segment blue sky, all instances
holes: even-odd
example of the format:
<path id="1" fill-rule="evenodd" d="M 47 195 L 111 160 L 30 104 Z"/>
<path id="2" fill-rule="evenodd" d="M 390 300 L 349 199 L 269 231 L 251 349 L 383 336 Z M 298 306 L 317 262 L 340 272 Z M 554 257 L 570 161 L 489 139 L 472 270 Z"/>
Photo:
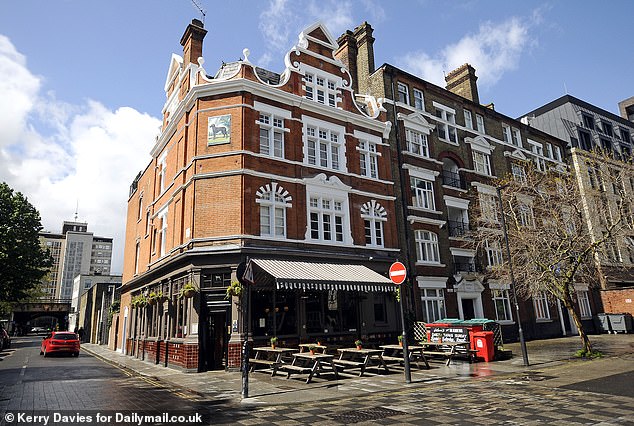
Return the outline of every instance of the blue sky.
<path id="1" fill-rule="evenodd" d="M 191 19 L 202 17 L 190 0 L 24 0 L 20 1 L 0 0 L 0 179 L 27 195 L 40 212 L 46 229 L 59 232 L 63 220 L 72 218 L 78 201 L 80 220 L 87 221 L 95 234 L 115 237 L 114 272 L 121 272 L 126 203 L 129 185 L 138 171 L 145 167 L 156 135 L 165 98 L 163 89 L 171 53 L 181 54 L 180 38 Z M 208 30 L 203 51 L 207 73 L 215 73 L 221 62 L 239 60 L 245 47 L 251 49 L 250 61 L 278 72 L 283 70 L 283 55 L 296 41 L 300 30 L 319 19 L 325 23 L 335 37 L 367 20 L 374 29 L 376 66 L 389 62 L 444 87 L 442 75 L 467 61 L 476 67 L 481 103 L 493 102 L 498 111 L 514 118 L 568 93 L 617 114 L 617 102 L 634 95 L 634 54 L 630 40 L 634 1 L 617 0 L 611 2 L 470 0 L 462 1 L 295 0 L 227 1 L 196 0 L 206 12 L 205 26 Z"/>

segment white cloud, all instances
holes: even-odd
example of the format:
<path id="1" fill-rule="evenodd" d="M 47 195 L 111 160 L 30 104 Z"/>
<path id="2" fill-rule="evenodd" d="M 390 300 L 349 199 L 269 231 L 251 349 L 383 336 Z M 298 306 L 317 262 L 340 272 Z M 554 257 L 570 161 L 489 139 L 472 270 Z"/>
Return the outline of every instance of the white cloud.
<path id="1" fill-rule="evenodd" d="M 502 76 L 505 72 L 518 68 L 521 54 L 534 43 L 529 33 L 531 24 L 516 18 L 512 18 L 504 22 L 496 24 L 489 22 L 481 24 L 477 33 L 467 35 L 455 43 L 447 46 L 433 56 L 424 52 L 411 52 L 398 59 L 397 64 L 407 70 L 427 80 L 444 87 L 445 83 L 443 73 L 447 73 L 466 63 L 470 63 L 477 71 L 479 85 L 486 87 L 494 85 Z"/>
<path id="2" fill-rule="evenodd" d="M 260 15 L 260 19 L 259 28 L 265 38 L 269 48 L 278 51 L 287 49 L 291 46 L 288 44 L 291 23 L 294 21 L 294 14 L 288 4 L 288 0 L 269 0 L 269 6 Z"/>
<path id="3" fill-rule="evenodd" d="M 0 147 L 16 143 L 20 135 L 24 131 L 26 124 L 26 114 L 32 108 L 34 96 L 38 91 L 40 86 L 40 79 L 30 73 L 26 67 L 26 58 L 18 52 L 7 37 L 0 35 L 0 83 L 0 129 L 2 129 L 2 138 L 0 138 Z"/>
<path id="4" fill-rule="evenodd" d="M 72 220 L 77 202 L 79 203 L 79 220 L 88 222 L 89 230 L 99 236 L 114 238 L 113 272 L 121 272 L 122 266 L 126 211 L 129 186 L 138 171 L 146 167 L 150 159 L 149 153 L 160 124 L 160 120 L 127 107 L 121 107 L 113 112 L 94 100 L 81 105 L 70 105 L 56 100 L 53 94 L 39 94 L 39 79 L 31 74 L 22 55 L 18 54 L 8 39 L 0 36 L 0 85 L 10 88 L 9 96 L 0 97 L 0 117 L 5 118 L 3 114 L 8 107 L 17 103 L 21 107 L 12 115 L 20 125 L 0 126 L 0 140 L 4 141 L 0 148 L 0 180 L 5 181 L 14 189 L 23 193 L 40 212 L 44 228 L 54 232 L 60 232 L 63 220 Z"/>

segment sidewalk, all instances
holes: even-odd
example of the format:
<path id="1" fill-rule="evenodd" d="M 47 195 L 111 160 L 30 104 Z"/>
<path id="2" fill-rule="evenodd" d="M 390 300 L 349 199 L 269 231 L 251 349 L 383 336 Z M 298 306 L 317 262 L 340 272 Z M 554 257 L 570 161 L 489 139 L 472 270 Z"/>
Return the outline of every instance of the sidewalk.
<path id="1" fill-rule="evenodd" d="M 317 378 L 305 385 L 302 375 L 287 380 L 283 372 L 274 377 L 264 372 L 249 373 L 249 398 L 241 400 L 242 378 L 241 372 L 216 371 L 199 373 L 185 373 L 111 351 L 106 347 L 93 344 L 82 344 L 82 349 L 91 354 L 130 373 L 153 379 L 170 387 L 176 387 L 199 395 L 214 402 L 230 402 L 256 404 L 289 404 L 350 397 L 408 386 L 418 387 L 426 383 L 446 382 L 452 380 L 476 380 L 480 378 L 496 376 L 508 377 L 546 374 L 557 379 L 551 383 L 568 384 L 578 381 L 601 377 L 631 369 L 634 352 L 634 335 L 628 334 L 591 336 L 594 348 L 604 353 L 604 358 L 591 361 L 574 359 L 574 352 L 581 346 L 578 336 L 527 342 L 527 350 L 530 366 L 524 367 L 519 343 L 508 344 L 504 347 L 513 351 L 513 357 L 509 360 L 488 363 L 482 362 L 472 364 L 459 360 L 446 367 L 443 362 L 434 361 L 430 370 L 419 370 L 412 367 L 412 384 L 406 384 L 403 373 L 394 371 L 388 374 L 374 374 L 376 370 L 368 369 L 367 378 L 341 374 L 338 381 L 331 377 Z M 570 374 L 571 369 L 579 368 L 577 363 L 583 363 L 583 374 Z"/>

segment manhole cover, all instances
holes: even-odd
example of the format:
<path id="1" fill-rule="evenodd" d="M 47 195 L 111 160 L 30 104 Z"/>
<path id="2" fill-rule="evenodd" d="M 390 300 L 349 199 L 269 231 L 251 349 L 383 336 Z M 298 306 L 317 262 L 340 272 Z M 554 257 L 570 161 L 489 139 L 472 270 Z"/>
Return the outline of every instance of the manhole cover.
<path id="1" fill-rule="evenodd" d="M 331 416 L 332 419 L 341 423 L 346 424 L 356 423 L 364 421 L 375 420 L 381 419 L 397 415 L 402 415 L 402 412 L 382 407 L 378 407 L 376 408 L 372 408 L 359 410 L 355 410 L 337 414 Z"/>

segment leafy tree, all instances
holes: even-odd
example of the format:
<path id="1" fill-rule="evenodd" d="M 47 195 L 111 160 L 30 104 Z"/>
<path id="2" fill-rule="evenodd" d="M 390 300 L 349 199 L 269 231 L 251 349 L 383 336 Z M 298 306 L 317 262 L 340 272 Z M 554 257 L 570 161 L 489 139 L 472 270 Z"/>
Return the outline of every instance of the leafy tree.
<path id="1" fill-rule="evenodd" d="M 0 300 L 6 304 L 29 299 L 37 292 L 43 277 L 48 273 L 53 262 L 49 252 L 41 246 L 38 233 L 42 230 L 39 212 L 35 209 L 21 193 L 13 191 L 4 181 L 0 186 Z"/>
<path id="2" fill-rule="evenodd" d="M 582 345 L 581 353 L 588 357 L 594 354 L 591 343 L 584 329 L 576 299 L 577 295 L 575 284 L 583 283 L 591 286 L 598 281 L 597 269 L 605 259 L 609 259 L 609 251 L 624 234 L 631 219 L 628 204 L 632 194 L 624 188 L 633 176 L 631 166 L 597 153 L 577 157 L 576 166 L 566 170 L 537 171 L 531 163 L 515 164 L 513 175 L 496 183 L 502 194 L 502 210 L 496 195 L 480 196 L 476 206 L 475 217 L 479 218 L 479 226 L 473 233 L 480 249 L 487 254 L 489 266 L 487 273 L 489 278 L 511 282 L 500 214 L 504 215 L 507 229 L 510 257 L 518 295 L 526 298 L 546 295 L 551 300 L 559 300 L 568 311 L 578 330 Z M 587 158 L 604 166 L 604 171 L 591 170 L 587 167 Z M 609 197 L 603 196 L 608 187 L 611 192 Z"/>

